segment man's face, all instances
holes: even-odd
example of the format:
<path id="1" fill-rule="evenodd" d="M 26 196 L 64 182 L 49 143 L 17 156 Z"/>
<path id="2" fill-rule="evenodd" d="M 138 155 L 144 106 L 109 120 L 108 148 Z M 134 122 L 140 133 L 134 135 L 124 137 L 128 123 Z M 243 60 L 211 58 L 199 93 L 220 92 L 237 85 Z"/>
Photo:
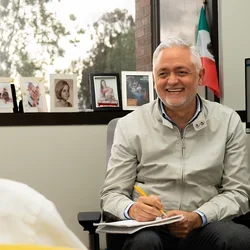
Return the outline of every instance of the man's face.
<path id="1" fill-rule="evenodd" d="M 172 48 L 167 48 L 161 51 L 155 64 L 153 74 L 155 85 L 155 89 L 159 97 L 167 108 L 174 109 L 183 107 L 187 107 L 189 103 L 193 100 L 197 92 L 198 85 L 201 83 L 203 75 L 203 69 L 198 73 L 195 65 L 193 61 L 190 53 L 188 49 L 180 47 L 174 47 Z"/>
<path id="2" fill-rule="evenodd" d="M 40 95 L 40 91 L 39 86 L 37 86 L 35 87 L 34 98 L 35 100 L 39 100 Z"/>
<path id="3" fill-rule="evenodd" d="M 36 98 L 36 91 L 35 86 L 30 87 L 30 91 L 29 89 L 31 97 L 34 101 Z"/>

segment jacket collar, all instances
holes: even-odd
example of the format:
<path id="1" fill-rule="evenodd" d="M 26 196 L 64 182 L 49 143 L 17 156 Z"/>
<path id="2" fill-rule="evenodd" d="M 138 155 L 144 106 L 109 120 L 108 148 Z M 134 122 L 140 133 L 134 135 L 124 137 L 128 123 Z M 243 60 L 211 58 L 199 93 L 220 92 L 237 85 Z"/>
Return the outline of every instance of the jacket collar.
<path id="1" fill-rule="evenodd" d="M 197 102 L 198 104 L 196 112 L 194 116 L 190 121 L 188 124 L 192 124 L 195 130 L 198 131 L 207 126 L 206 121 L 204 116 L 204 112 L 203 107 L 204 106 L 203 99 L 197 94 L 196 99 L 197 97 Z M 157 120 L 161 121 L 163 125 L 173 128 L 175 126 L 176 126 L 174 122 L 173 123 L 169 117 L 168 117 L 163 108 L 163 104 L 159 98 L 160 97 L 158 97 L 155 104 L 155 112 Z"/>
<path id="2" fill-rule="evenodd" d="M 199 113 L 195 119 L 193 120 L 192 124 L 195 130 L 198 131 L 206 127 L 207 125 L 205 117 L 204 106 L 204 99 L 202 98 L 197 94 L 198 99 L 199 98 L 201 106 L 201 109 Z"/>

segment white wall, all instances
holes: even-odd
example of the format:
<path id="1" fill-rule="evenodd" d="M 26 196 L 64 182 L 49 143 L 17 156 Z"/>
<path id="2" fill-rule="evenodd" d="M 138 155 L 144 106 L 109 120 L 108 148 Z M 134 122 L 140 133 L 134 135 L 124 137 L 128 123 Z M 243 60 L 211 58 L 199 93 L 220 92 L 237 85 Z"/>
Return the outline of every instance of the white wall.
<path id="1" fill-rule="evenodd" d="M 1 156 L 1 162 L 0 166 L 1 178 L 7 178 L 21 181 L 28 184 L 42 193 L 54 202 L 66 223 L 83 242 L 88 246 L 88 236 L 87 232 L 83 232 L 81 227 L 77 221 L 77 215 L 79 211 L 100 211 L 99 206 L 99 191 L 104 179 L 106 158 L 106 126 L 62 126 L 40 127 L 1 127 L 1 142 L 0 146 Z"/>
<path id="2" fill-rule="evenodd" d="M 242 0 L 238 1 L 234 0 L 218 0 L 219 38 L 220 82 L 222 85 L 223 90 L 222 103 L 236 110 L 245 110 L 245 58 L 250 57 L 250 43 L 249 20 L 250 0 Z"/>
<path id="3" fill-rule="evenodd" d="M 219 32 L 220 70 L 221 82 L 223 86 L 223 94 L 222 103 L 236 110 L 245 110 L 245 58 L 250 58 L 250 43 L 249 20 L 250 0 L 242 0 L 238 1 L 234 0 L 218 0 Z M 250 135 L 247 135 L 248 150 L 250 150 Z M 249 155 L 249 164 L 250 162 L 250 152 Z M 245 124 L 243 124 L 244 128 Z"/>

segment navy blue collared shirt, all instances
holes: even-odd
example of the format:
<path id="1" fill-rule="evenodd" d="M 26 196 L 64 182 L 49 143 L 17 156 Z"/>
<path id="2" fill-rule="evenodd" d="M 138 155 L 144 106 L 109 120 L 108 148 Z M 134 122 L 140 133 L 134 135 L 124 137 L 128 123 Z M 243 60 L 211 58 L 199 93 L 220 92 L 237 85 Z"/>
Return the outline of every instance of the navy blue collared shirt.
<path id="1" fill-rule="evenodd" d="M 198 115 L 201 111 L 201 102 L 198 96 L 198 94 L 196 97 L 197 107 L 195 115 L 193 117 L 187 124 L 189 124 L 196 119 Z M 164 118 L 169 121 L 174 125 L 177 126 L 169 117 L 166 113 L 164 109 L 164 106 L 161 100 L 160 101 L 160 106 L 163 118 Z"/>

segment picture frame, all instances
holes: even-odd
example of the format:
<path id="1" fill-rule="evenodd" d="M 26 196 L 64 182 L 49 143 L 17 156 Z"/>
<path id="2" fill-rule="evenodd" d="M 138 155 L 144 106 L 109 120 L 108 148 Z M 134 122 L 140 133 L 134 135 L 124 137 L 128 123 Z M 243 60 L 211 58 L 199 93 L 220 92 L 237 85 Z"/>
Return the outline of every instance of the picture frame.
<path id="1" fill-rule="evenodd" d="M 50 74 L 50 111 L 53 112 L 78 112 L 78 100 L 77 91 L 78 93 L 77 84 L 77 75 L 75 74 Z"/>
<path id="2" fill-rule="evenodd" d="M 119 74 L 117 73 L 91 73 L 90 76 L 91 91 L 92 101 L 92 109 L 95 111 L 111 111 L 111 110 L 115 111 L 122 110 L 121 91 L 121 87 Z"/>
<path id="3" fill-rule="evenodd" d="M 34 77 L 20 77 L 19 80 L 22 98 L 23 112 L 26 113 L 33 112 L 31 113 L 42 112 L 48 112 L 47 101 L 46 102 L 44 83 L 44 78 Z"/>
<path id="4" fill-rule="evenodd" d="M 14 109 L 14 103 L 16 100 L 13 95 L 11 85 L 13 84 L 14 80 L 13 78 L 7 77 L 0 77 L 0 113 L 13 113 Z"/>
<path id="5" fill-rule="evenodd" d="M 133 110 L 142 105 L 150 102 L 154 100 L 154 91 L 153 82 L 152 71 L 123 71 L 121 72 L 122 76 L 122 96 L 123 110 Z"/>

